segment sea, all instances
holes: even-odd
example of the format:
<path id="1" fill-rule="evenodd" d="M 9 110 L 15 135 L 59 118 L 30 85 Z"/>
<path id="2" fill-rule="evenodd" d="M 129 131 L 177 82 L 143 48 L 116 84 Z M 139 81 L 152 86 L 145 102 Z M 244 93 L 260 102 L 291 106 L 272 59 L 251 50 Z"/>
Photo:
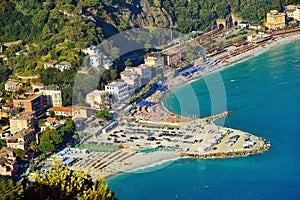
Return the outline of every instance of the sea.
<path id="1" fill-rule="evenodd" d="M 300 199 L 300 40 L 274 48 L 226 69 L 172 90 L 162 101 L 168 110 L 174 113 L 186 116 L 202 117 L 228 110 L 233 111 L 231 115 L 224 120 L 219 120 L 215 124 L 242 130 L 264 138 L 272 143 L 269 151 L 260 154 L 242 157 L 206 160 L 182 159 L 165 164 L 163 167 L 157 166 L 149 170 L 136 173 L 123 174 L 108 180 L 110 189 L 116 192 L 117 198 L 121 200 L 157 200 L 180 199 L 184 200 L 217 199 L 227 200 L 236 199 Z"/>

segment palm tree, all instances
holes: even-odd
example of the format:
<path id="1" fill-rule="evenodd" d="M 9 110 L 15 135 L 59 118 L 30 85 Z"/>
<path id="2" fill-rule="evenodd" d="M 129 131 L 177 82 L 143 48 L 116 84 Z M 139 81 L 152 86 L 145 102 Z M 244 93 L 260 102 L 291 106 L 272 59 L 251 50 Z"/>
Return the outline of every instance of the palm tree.
<path id="1" fill-rule="evenodd" d="M 34 151 L 35 153 L 37 149 L 37 145 L 35 141 L 32 141 L 29 145 L 28 149 Z"/>

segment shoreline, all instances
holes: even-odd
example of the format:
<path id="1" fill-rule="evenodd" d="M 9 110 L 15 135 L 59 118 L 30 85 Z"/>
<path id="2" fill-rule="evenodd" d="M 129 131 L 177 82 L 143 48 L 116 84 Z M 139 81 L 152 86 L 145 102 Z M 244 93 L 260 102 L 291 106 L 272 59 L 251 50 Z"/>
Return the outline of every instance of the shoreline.
<path id="1" fill-rule="evenodd" d="M 288 44 L 294 41 L 300 40 L 300 33 L 295 33 L 297 34 L 291 34 L 287 36 L 283 37 L 277 37 L 278 40 L 274 41 L 268 41 L 264 47 L 259 46 L 249 51 L 245 52 L 233 57 L 229 58 L 228 63 L 225 63 L 217 64 L 214 68 L 199 74 L 194 75 L 191 79 L 187 80 L 180 79 L 180 81 L 177 79 L 178 82 L 170 85 L 171 87 L 166 91 L 164 92 L 168 93 L 171 88 L 172 87 L 172 90 L 181 88 L 193 82 L 197 81 L 202 78 L 204 78 L 209 75 L 222 71 L 235 65 L 258 56 L 267 52 L 274 48 Z M 175 77 L 175 79 L 177 78 L 179 77 Z"/>
<path id="2" fill-rule="evenodd" d="M 182 150 L 164 153 L 164 151 L 158 151 L 146 153 L 136 153 L 127 159 L 126 155 L 126 151 L 129 154 L 133 152 L 134 146 L 131 147 L 127 150 L 117 150 L 121 151 L 120 155 L 122 159 L 123 153 L 126 158 L 121 160 L 117 155 L 117 159 L 100 171 L 94 171 L 93 175 L 105 177 L 108 180 L 112 179 L 120 175 L 125 174 L 137 173 L 145 171 L 157 170 L 156 167 L 163 166 L 168 163 L 182 159 L 222 159 L 232 157 L 239 157 L 257 154 L 269 150 L 270 144 L 265 139 L 249 133 L 239 130 L 213 124 L 214 120 L 205 123 L 203 118 L 197 119 L 197 123 L 203 125 L 198 128 L 199 133 L 194 133 L 196 138 L 203 137 L 204 141 L 201 144 L 195 143 L 188 146 L 183 145 Z M 176 84 L 170 85 L 166 91 L 158 93 L 150 98 L 156 99 L 161 109 L 160 112 L 171 114 L 185 118 L 186 117 L 173 113 L 164 106 L 163 98 L 167 98 L 171 91 L 183 87 L 192 82 L 196 81 L 209 75 L 226 69 L 244 61 L 252 58 L 267 52 L 271 49 L 287 44 L 300 39 L 300 34 L 295 35 L 291 35 L 287 37 L 281 38 L 276 41 L 272 41 L 264 47 L 259 46 L 249 52 L 245 52 L 230 59 L 229 63 L 223 63 L 203 73 L 195 75 L 192 79 L 188 80 L 179 79 L 182 80 Z M 244 145 L 246 143 L 246 137 L 251 137 L 250 141 L 255 143 L 246 149 Z M 230 138 L 238 135 L 240 139 L 238 139 L 229 146 Z M 154 125 L 156 121 L 150 122 L 149 125 Z M 135 143 L 143 144 L 140 140 Z M 192 124 L 188 124 L 188 126 L 192 126 Z M 232 133 L 228 133 L 229 129 Z M 215 142 L 211 142 L 212 139 Z M 197 129 L 196 126 L 193 127 Z M 124 128 L 121 127 L 120 130 Z"/>

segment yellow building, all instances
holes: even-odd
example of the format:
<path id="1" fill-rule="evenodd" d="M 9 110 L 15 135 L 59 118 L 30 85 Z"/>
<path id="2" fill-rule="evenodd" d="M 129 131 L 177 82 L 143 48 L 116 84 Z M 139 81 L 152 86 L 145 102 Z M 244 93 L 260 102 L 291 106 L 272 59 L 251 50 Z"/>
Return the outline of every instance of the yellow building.
<path id="1" fill-rule="evenodd" d="M 153 67 L 157 67 L 163 65 L 163 58 L 160 54 L 154 53 L 150 53 L 146 54 L 146 55 L 144 59 L 146 65 Z"/>
<path id="2" fill-rule="evenodd" d="M 267 23 L 266 21 L 265 26 L 269 29 L 273 29 L 284 28 L 286 24 L 286 14 L 284 13 L 280 13 L 276 10 L 272 10 L 268 13 L 267 14 Z"/>
<path id="3" fill-rule="evenodd" d="M 17 116 L 12 116 L 9 121 L 10 121 L 10 130 L 13 135 L 18 132 L 24 129 L 33 129 L 35 128 L 35 124 L 34 120 L 35 120 L 34 116 L 34 112 L 23 112 L 16 115 Z"/>

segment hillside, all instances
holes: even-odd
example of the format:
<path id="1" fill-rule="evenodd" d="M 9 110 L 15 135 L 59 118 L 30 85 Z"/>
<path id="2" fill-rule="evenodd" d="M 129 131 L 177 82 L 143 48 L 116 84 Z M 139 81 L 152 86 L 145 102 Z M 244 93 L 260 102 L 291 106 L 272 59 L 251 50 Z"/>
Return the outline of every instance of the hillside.
<path id="1" fill-rule="evenodd" d="M 164 27 L 176 29 L 181 32 L 186 33 L 196 30 L 202 30 L 209 26 L 213 25 L 217 18 L 225 18 L 231 13 L 251 22 L 260 23 L 264 21 L 267 12 L 272 9 L 277 9 L 282 10 L 284 5 L 292 3 L 299 3 L 299 0 L 276 0 L 272 1 L 268 0 L 225 0 L 221 1 L 217 0 L 101 0 L 0 0 L 0 43 L 22 40 L 19 44 L 13 45 L 3 54 L 8 57 L 8 64 L 1 64 L 0 69 L 8 74 L 12 73 L 16 74 L 30 75 L 35 74 L 39 75 L 45 73 L 42 66 L 44 62 L 50 60 L 67 61 L 71 62 L 74 67 L 72 73 L 68 72 L 69 80 L 61 81 L 66 84 L 72 83 L 72 74 L 76 73 L 76 67 L 80 66 L 84 55 L 81 54 L 79 50 L 93 44 L 98 44 L 105 38 L 122 31 L 128 29 L 135 27 Z M 6 70 L 7 66 L 12 70 Z M 1 83 L 3 79 L 1 75 Z M 18 52 L 17 56 L 14 54 Z"/>

